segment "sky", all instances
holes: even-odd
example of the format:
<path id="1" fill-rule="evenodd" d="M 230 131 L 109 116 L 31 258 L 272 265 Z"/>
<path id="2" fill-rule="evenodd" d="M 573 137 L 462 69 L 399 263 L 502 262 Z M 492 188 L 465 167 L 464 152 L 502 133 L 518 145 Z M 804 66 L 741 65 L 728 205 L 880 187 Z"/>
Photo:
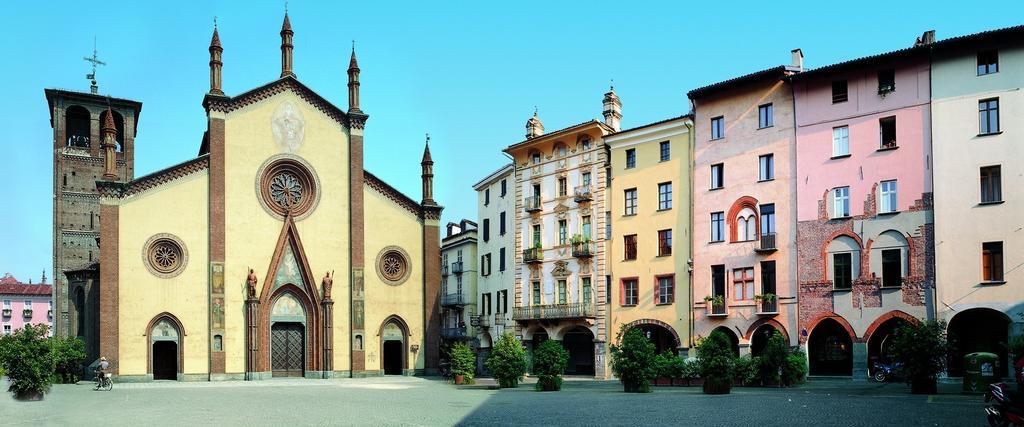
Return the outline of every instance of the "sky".
<path id="1" fill-rule="evenodd" d="M 1024 23 L 1024 1 L 993 0 L 980 7 L 966 7 L 967 2 L 858 1 L 856 7 L 825 1 L 749 2 L 589 2 L 545 1 L 491 2 L 450 1 L 328 2 L 293 0 L 287 4 L 294 34 L 294 68 L 299 80 L 339 107 L 347 109 L 346 69 L 352 40 L 356 40 L 361 76 L 361 108 L 371 116 L 365 128 L 365 167 L 415 200 L 420 200 L 420 162 L 425 134 L 430 133 L 435 176 L 435 199 L 445 206 L 442 222 L 476 217 L 476 197 L 471 185 L 508 162 L 501 149 L 524 139 L 525 123 L 536 107 L 547 130 L 554 130 L 601 116 L 601 101 L 612 80 L 623 105 L 623 129 L 687 113 L 690 108 L 685 93 L 690 89 L 789 62 L 792 48 L 802 48 L 808 68 L 910 46 L 923 31 L 934 29 L 939 39 Z M 215 16 L 224 50 L 223 91 L 232 96 L 274 80 L 280 75 L 280 33 L 285 1 L 202 1 L 88 2 L 59 0 L 5 3 L 0 32 L 5 54 L 3 111 L 7 185 L 2 188 L 0 271 L 37 282 L 43 270 L 52 278 L 52 137 L 44 87 L 88 91 L 89 65 L 81 58 L 92 55 L 94 36 L 103 65 L 97 70 L 100 93 L 143 102 L 136 141 L 136 177 L 195 157 L 206 124 L 201 101 L 209 87 L 208 48 Z"/>

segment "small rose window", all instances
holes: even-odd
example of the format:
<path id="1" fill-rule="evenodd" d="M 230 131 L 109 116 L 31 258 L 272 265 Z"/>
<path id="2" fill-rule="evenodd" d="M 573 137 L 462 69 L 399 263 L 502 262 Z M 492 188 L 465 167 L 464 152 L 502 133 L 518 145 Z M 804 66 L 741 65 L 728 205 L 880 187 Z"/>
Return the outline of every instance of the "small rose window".
<path id="1" fill-rule="evenodd" d="M 168 234 L 159 234 L 152 237 L 146 242 L 143 253 L 143 260 L 148 270 L 153 274 L 159 277 L 167 278 L 176 276 L 182 271 L 187 261 L 187 252 L 181 240 L 175 236 Z"/>
<path id="2" fill-rule="evenodd" d="M 409 262 L 409 258 L 405 251 L 397 247 L 390 247 L 383 250 L 378 256 L 377 265 L 377 271 L 380 278 L 386 283 L 393 285 L 398 285 L 404 282 L 409 276 L 411 272 Z"/>

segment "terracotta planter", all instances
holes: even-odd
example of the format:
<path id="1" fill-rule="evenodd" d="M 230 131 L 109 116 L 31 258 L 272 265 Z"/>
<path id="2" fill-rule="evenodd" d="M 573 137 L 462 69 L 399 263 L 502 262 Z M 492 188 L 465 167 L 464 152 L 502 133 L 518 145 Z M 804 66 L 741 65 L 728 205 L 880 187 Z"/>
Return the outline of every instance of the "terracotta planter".
<path id="1" fill-rule="evenodd" d="M 465 381 L 465 379 L 464 375 L 460 375 L 455 375 L 455 385 L 463 385 Z"/>
<path id="2" fill-rule="evenodd" d="M 729 378 L 709 378 L 704 380 L 703 385 L 703 390 L 705 394 L 728 394 L 731 392 L 732 382 Z"/>

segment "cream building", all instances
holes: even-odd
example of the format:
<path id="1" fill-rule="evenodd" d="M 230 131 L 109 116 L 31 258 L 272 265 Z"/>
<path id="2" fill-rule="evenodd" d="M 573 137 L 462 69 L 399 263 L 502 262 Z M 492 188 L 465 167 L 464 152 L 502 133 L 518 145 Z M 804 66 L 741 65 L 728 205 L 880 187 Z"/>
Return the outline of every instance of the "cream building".
<path id="1" fill-rule="evenodd" d="M 536 113 L 527 123 L 526 140 L 504 149 L 515 161 L 515 205 L 513 222 L 515 229 L 515 283 L 513 320 L 517 322 L 516 334 L 530 350 L 545 339 L 560 340 L 570 356 L 566 373 L 572 375 L 592 375 L 597 378 L 607 377 L 606 343 L 608 339 L 606 285 L 607 281 L 605 235 L 601 232 L 607 224 L 606 183 L 607 152 L 602 139 L 604 135 L 618 130 L 621 117 L 621 104 L 613 89 L 604 96 L 604 123 L 592 120 L 546 134 Z"/>
<path id="2" fill-rule="evenodd" d="M 1010 336 L 1024 332 L 1024 271 L 1019 267 L 1024 261 L 1024 219 L 1024 191 L 1019 184 L 1024 173 L 1024 149 L 1021 145 L 1024 122 L 1024 26 L 1010 28 L 943 40 L 934 45 L 931 71 L 932 93 L 931 105 L 934 166 L 934 194 L 937 316 L 949 322 L 949 335 L 959 342 L 957 353 L 951 359 L 948 375 L 963 376 L 962 355 L 978 351 L 994 352 L 1002 356 L 998 374 L 1005 376 L 1010 362 L 1002 345 Z"/>
<path id="3" fill-rule="evenodd" d="M 458 342 L 473 342 L 476 346 L 476 329 L 473 324 L 473 318 L 479 303 L 477 297 L 477 276 L 479 269 L 477 261 L 477 251 L 478 231 L 476 223 L 464 219 L 457 223 L 447 223 L 445 236 L 441 242 L 441 310 L 442 316 L 441 335 L 448 346 Z"/>
<path id="4" fill-rule="evenodd" d="M 162 379 L 188 380 L 255 379 L 283 376 L 315 378 L 418 373 L 436 369 L 439 321 L 436 309 L 440 271 L 438 224 L 441 208 L 432 199 L 432 162 L 428 149 L 423 153 L 423 199 L 419 204 L 363 169 L 363 129 L 368 116 L 359 109 L 359 70 L 353 50 L 349 70 L 349 108 L 345 112 L 300 82 L 292 70 L 292 28 L 286 14 L 281 34 L 282 67 L 279 79 L 241 94 L 229 97 L 221 91 L 221 43 L 216 29 L 210 46 L 211 86 L 203 102 L 209 120 L 198 157 L 125 183 L 100 181 L 99 349 L 120 381 Z M 103 149 L 113 151 L 114 124 L 105 125 Z"/>
<path id="5" fill-rule="evenodd" d="M 477 337 L 480 341 L 478 354 L 481 361 L 486 359 L 495 340 L 507 331 L 514 332 L 510 309 L 514 305 L 508 301 L 514 294 L 515 229 L 512 220 L 515 214 L 516 200 L 514 196 L 514 165 L 508 163 L 492 173 L 473 186 L 477 194 L 478 204 L 477 208 L 479 225 L 477 247 L 479 266 L 476 277 L 478 301 Z"/>
<path id="6" fill-rule="evenodd" d="M 608 324 L 612 341 L 623 326 L 641 328 L 660 352 L 668 351 L 685 353 L 693 344 L 690 338 L 692 289 L 688 260 L 691 255 L 691 152 L 693 132 L 692 116 L 686 115 L 607 135 L 604 140 L 610 151 L 611 184 L 607 191 L 608 209 L 611 213 L 611 235 L 607 237 L 608 270 L 611 277 Z"/>

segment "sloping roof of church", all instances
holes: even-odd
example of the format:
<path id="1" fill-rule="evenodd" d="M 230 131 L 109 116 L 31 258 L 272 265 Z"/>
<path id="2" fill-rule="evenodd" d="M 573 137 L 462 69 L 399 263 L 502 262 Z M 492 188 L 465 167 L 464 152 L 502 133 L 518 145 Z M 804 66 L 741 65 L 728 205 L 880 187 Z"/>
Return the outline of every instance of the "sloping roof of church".
<path id="1" fill-rule="evenodd" d="M 349 117 L 347 113 L 324 98 L 292 76 L 286 76 L 232 97 L 227 96 L 207 95 L 204 100 L 203 104 L 206 109 L 227 113 L 242 108 L 291 89 L 303 99 L 334 120 L 346 127 L 350 127 Z"/>
<path id="2" fill-rule="evenodd" d="M 418 215 L 421 210 L 421 205 L 412 199 L 368 171 L 364 170 L 364 182 L 371 188 L 377 191 L 400 206 L 413 213 Z"/>
<path id="3" fill-rule="evenodd" d="M 203 155 L 135 179 L 125 183 L 102 181 L 97 181 L 97 187 L 102 197 L 125 197 L 140 193 L 177 179 L 209 168 L 209 155 Z"/>

